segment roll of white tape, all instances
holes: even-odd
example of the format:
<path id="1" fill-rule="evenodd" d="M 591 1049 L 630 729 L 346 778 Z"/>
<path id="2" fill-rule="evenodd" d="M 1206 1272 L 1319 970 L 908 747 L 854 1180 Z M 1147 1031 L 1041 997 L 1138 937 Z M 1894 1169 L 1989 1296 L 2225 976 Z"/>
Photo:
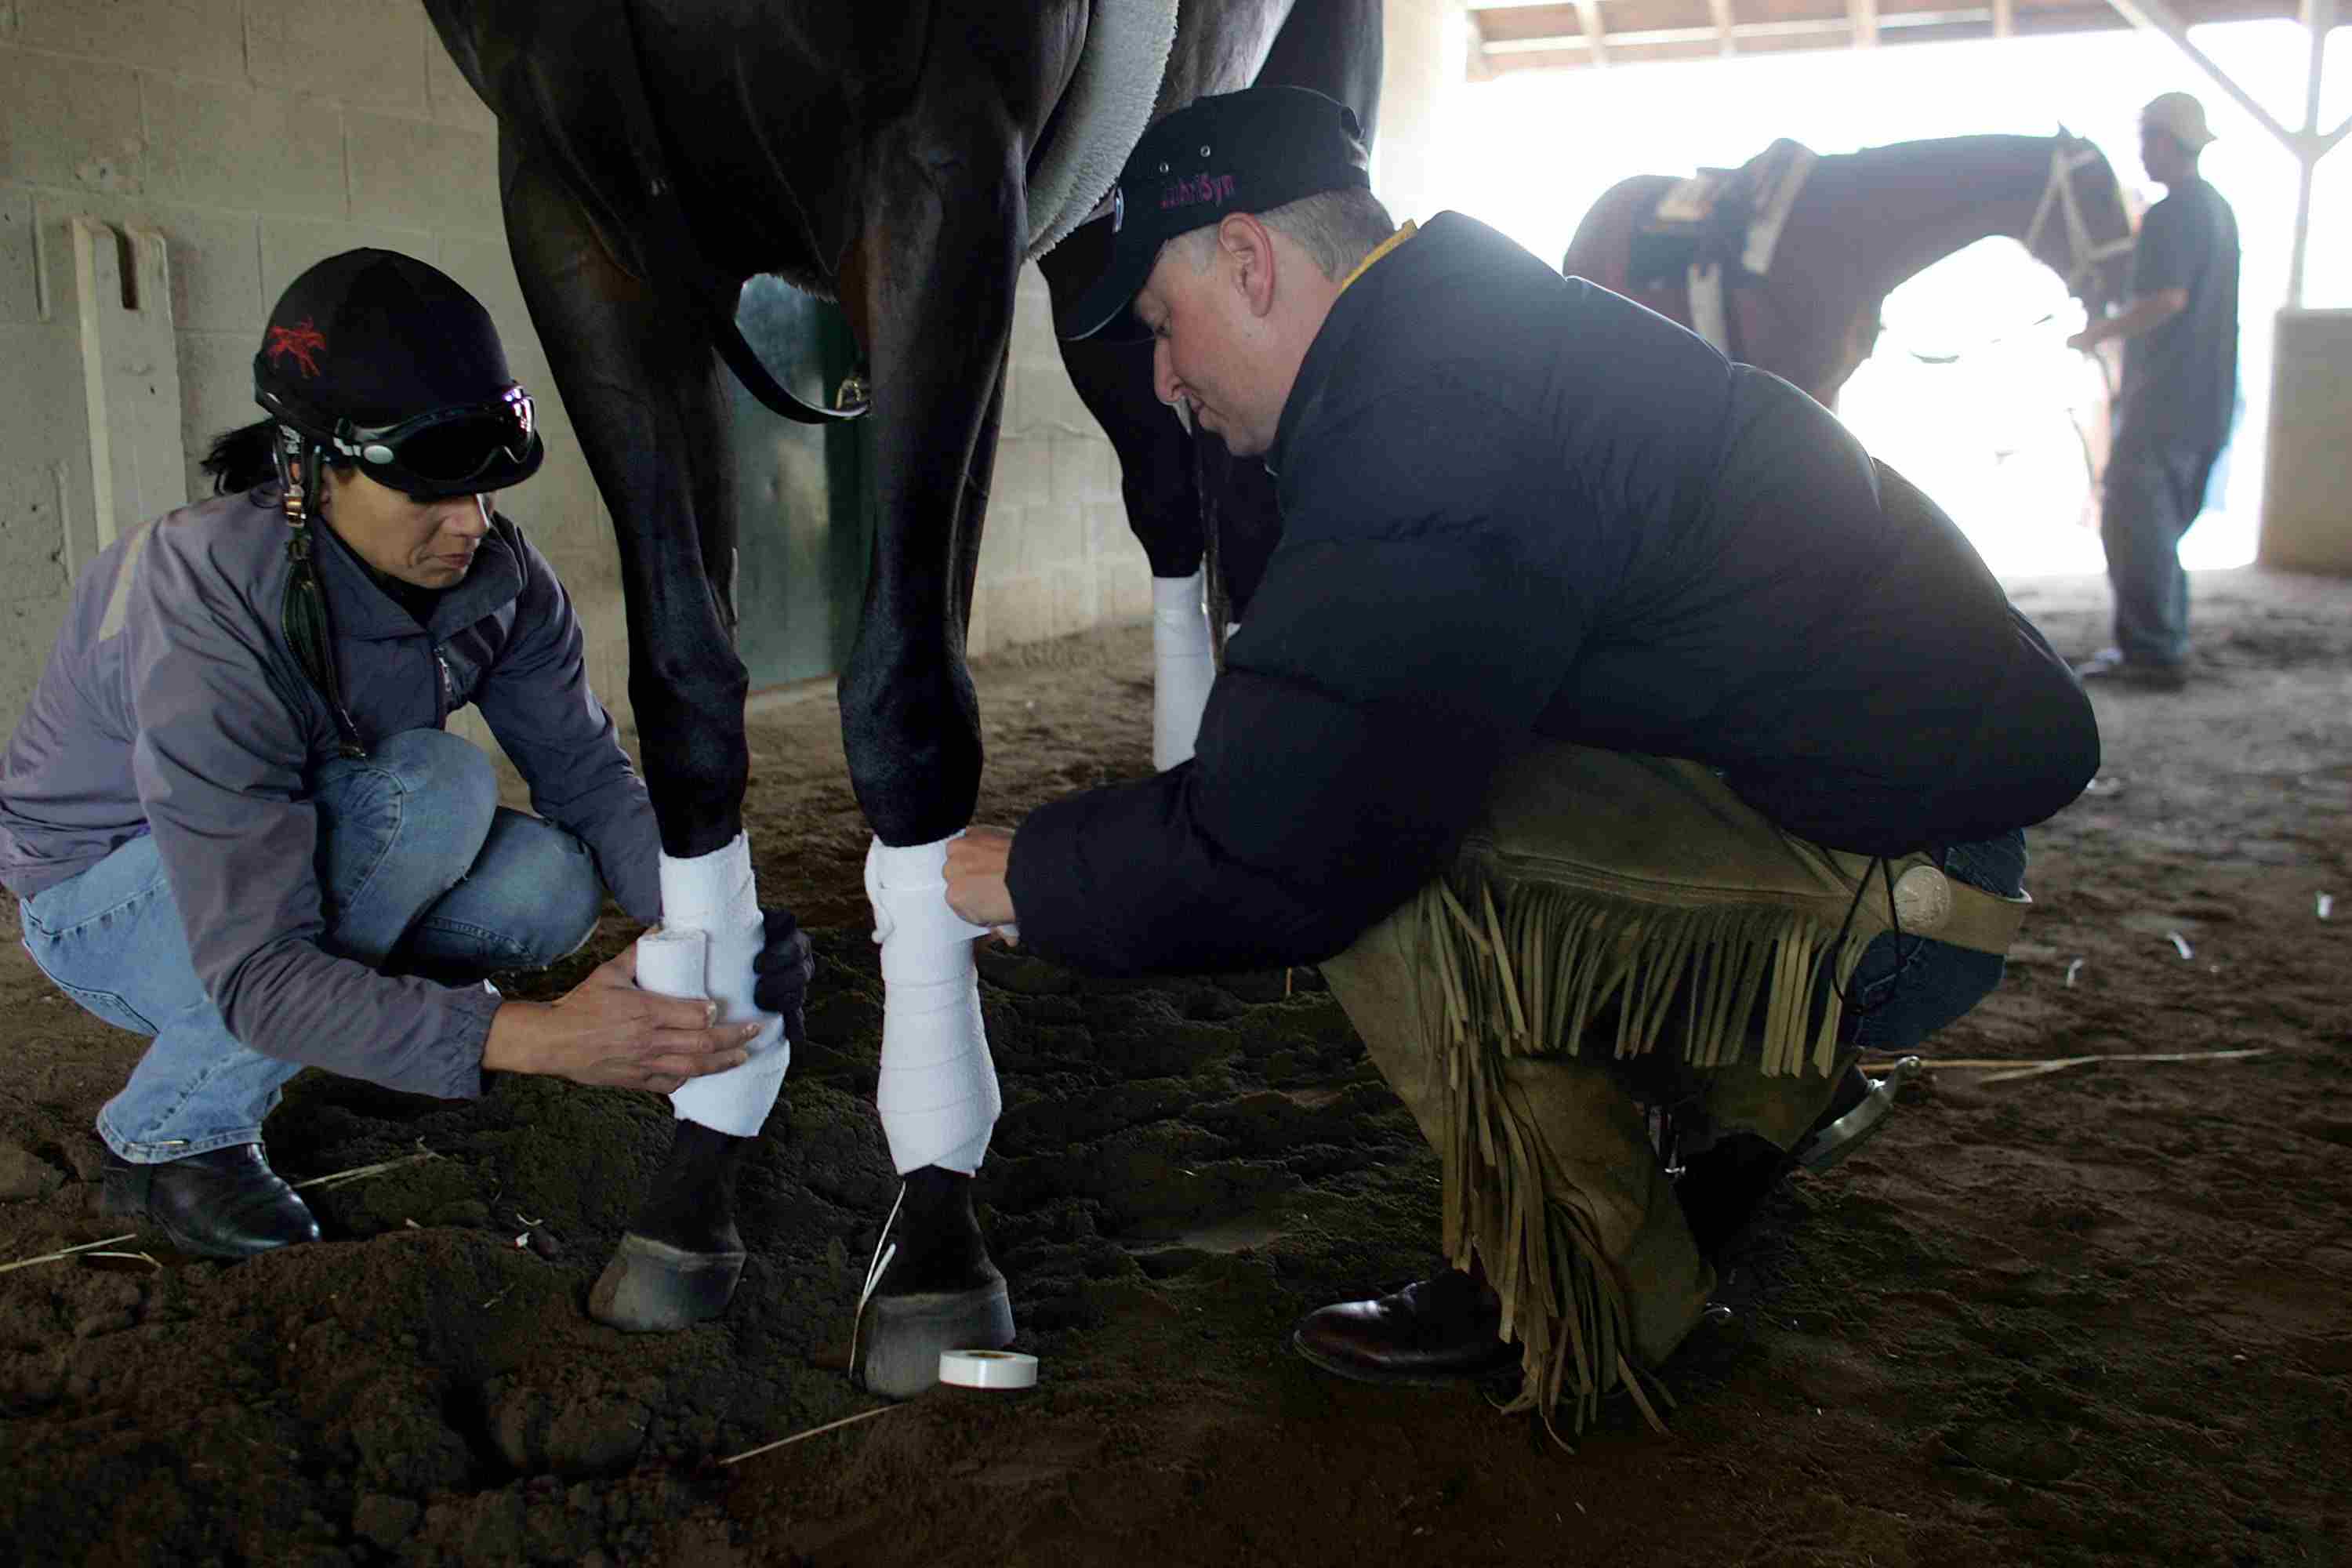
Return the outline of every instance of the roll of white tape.
<path id="1" fill-rule="evenodd" d="M 1013 1389 L 1033 1387 L 1038 1380 L 1038 1358 L 1024 1353 L 992 1350 L 949 1350 L 940 1352 L 939 1379 L 943 1384 L 984 1389 Z"/>

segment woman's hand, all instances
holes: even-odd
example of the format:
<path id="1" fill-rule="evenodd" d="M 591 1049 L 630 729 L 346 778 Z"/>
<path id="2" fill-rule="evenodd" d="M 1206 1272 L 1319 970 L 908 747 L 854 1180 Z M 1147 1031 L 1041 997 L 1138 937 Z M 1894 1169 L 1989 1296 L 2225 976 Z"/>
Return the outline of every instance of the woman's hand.
<path id="1" fill-rule="evenodd" d="M 484 1070 L 544 1074 L 591 1086 L 630 1088 L 667 1094 L 691 1078 L 730 1069 L 747 1059 L 746 1046 L 763 1026 L 758 1020 L 746 1024 L 715 1024 L 716 1005 L 706 1000 L 666 997 L 635 985 L 636 950 L 633 942 L 554 1004 L 507 1001 L 495 1012 L 481 1056 Z"/>

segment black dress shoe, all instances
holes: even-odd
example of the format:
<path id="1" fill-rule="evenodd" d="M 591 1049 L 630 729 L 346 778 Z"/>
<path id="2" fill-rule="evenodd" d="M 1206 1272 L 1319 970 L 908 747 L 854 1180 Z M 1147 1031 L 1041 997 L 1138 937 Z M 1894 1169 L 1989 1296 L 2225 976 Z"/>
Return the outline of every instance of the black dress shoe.
<path id="1" fill-rule="evenodd" d="M 259 1143 L 247 1143 L 158 1163 L 131 1163 L 109 1151 L 103 1157 L 100 1211 L 158 1230 L 177 1251 L 212 1258 L 238 1258 L 319 1238 L 319 1226 L 302 1200 L 269 1166 Z"/>
<path id="2" fill-rule="evenodd" d="M 1332 1304 L 1307 1316 L 1294 1331 L 1293 1346 L 1303 1358 L 1324 1371 L 1360 1381 L 1418 1387 L 1450 1387 L 1497 1379 L 1518 1371 L 1523 1354 L 1517 1344 L 1499 1339 L 1500 1304 L 1493 1293 L 1461 1271 L 1449 1270 L 1380 1299 Z"/>

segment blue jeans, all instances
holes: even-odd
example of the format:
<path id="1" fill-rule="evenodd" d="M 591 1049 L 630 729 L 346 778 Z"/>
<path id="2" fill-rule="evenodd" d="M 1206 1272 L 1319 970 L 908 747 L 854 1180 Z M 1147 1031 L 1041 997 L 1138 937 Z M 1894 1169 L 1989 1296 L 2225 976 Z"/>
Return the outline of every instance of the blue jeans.
<path id="1" fill-rule="evenodd" d="M 2215 454 L 2208 449 L 2168 446 L 2116 451 L 2105 474 L 2100 532 L 2114 600 L 2115 644 L 2128 661 L 2160 666 L 2182 664 L 2189 657 L 2189 584 L 2178 557 L 2178 544 L 2200 515 Z"/>
<path id="2" fill-rule="evenodd" d="M 1887 931 L 1865 945 L 1848 987 L 1849 1050 L 1907 1051 L 1967 1012 L 1999 985 L 2006 967 L 2000 955 L 1972 951 L 1929 939 Z M 2027 858 L 2022 832 L 2012 831 L 1993 839 L 1952 847 L 1943 857 L 1943 868 L 1951 879 L 2008 898 L 2021 895 Z"/>
<path id="3" fill-rule="evenodd" d="M 493 767 L 478 747 L 443 731 L 416 730 L 392 736 L 364 760 L 334 760 L 317 771 L 310 797 L 320 822 L 316 873 L 323 894 L 324 950 L 373 965 L 446 974 L 542 967 L 578 947 L 593 931 L 604 893 L 589 851 L 573 835 L 528 815 L 499 807 Z M 131 1163 L 157 1163 L 259 1140 L 262 1122 L 302 1063 L 262 1055 L 236 1039 L 195 974 L 179 912 L 152 837 L 141 834 L 85 871 L 23 901 L 24 945 L 48 978 L 96 1016 L 153 1039 L 124 1089 L 103 1107 L 96 1126 L 110 1149 Z"/>

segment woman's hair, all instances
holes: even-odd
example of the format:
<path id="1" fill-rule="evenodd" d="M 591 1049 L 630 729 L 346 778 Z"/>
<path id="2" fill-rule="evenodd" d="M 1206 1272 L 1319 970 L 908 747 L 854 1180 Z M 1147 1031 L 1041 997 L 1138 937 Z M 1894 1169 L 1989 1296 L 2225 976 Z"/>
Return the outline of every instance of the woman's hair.
<path id="1" fill-rule="evenodd" d="M 217 434 L 199 468 L 212 478 L 215 494 L 243 493 L 276 479 L 273 453 L 277 428 L 276 421 L 264 420 Z"/>

